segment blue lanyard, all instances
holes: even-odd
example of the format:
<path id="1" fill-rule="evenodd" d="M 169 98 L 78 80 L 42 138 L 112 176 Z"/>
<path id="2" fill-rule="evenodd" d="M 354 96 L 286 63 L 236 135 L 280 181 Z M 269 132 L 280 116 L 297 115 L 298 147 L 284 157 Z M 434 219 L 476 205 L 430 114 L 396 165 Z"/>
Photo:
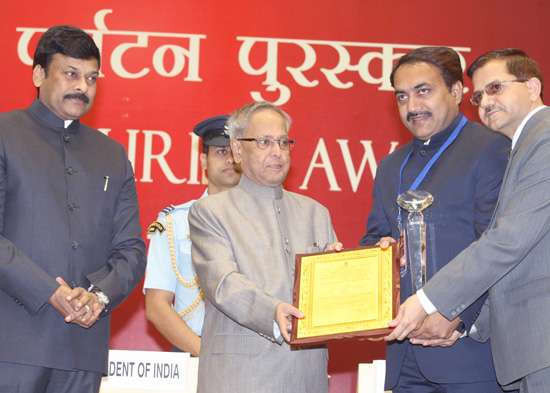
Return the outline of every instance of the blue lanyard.
<path id="1" fill-rule="evenodd" d="M 440 156 L 454 141 L 458 136 L 460 132 L 468 120 L 463 114 L 462 119 L 450 136 L 431 159 L 426 165 L 408 190 L 415 190 L 423 180 L 431 168 Z M 408 161 L 413 153 L 414 147 L 413 147 L 405 159 L 400 169 L 399 178 L 399 184 L 398 195 L 401 195 L 402 183 L 402 173 L 405 166 Z M 399 206 L 399 212 L 397 220 L 400 226 L 401 226 L 402 217 L 401 213 L 402 209 Z"/>

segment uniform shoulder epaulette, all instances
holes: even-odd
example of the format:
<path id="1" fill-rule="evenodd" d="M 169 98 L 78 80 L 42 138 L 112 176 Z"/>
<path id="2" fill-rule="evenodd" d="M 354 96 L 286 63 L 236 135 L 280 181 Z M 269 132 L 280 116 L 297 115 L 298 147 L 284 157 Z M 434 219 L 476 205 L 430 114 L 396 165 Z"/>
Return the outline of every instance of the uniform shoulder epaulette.
<path id="1" fill-rule="evenodd" d="M 165 214 L 165 215 L 174 210 L 175 210 L 175 206 L 173 205 L 171 205 L 167 207 L 160 212 L 164 214 Z"/>

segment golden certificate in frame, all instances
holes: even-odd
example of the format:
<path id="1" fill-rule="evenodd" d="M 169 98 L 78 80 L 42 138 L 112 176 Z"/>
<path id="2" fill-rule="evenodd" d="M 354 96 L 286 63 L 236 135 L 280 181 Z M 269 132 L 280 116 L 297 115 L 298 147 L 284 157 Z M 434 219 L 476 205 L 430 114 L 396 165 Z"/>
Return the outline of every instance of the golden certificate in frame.
<path id="1" fill-rule="evenodd" d="M 290 344 L 296 345 L 310 345 L 322 343 L 335 339 L 358 337 L 380 337 L 386 335 L 392 330 L 387 325 L 396 315 L 400 300 L 400 282 L 398 249 L 397 243 L 393 243 L 384 251 L 378 246 L 366 246 L 334 252 L 296 255 L 296 269 L 293 305 L 301 310 L 306 316 L 301 319 L 293 318 Z"/>

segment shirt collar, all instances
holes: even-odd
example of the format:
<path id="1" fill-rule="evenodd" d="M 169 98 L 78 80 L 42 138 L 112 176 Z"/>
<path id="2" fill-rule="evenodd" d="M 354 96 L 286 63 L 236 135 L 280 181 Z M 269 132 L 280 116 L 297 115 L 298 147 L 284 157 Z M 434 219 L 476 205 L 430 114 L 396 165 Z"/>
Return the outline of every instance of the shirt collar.
<path id="1" fill-rule="evenodd" d="M 283 196 L 283 190 L 282 185 L 275 187 L 270 187 L 258 185 L 258 184 L 247 178 L 243 172 L 239 183 L 239 187 L 249 194 L 255 197 L 265 198 L 272 199 L 281 199 Z"/>
<path id="2" fill-rule="evenodd" d="M 523 120 L 518 127 L 513 136 L 512 141 L 511 149 L 513 150 L 525 125 L 530 118 L 536 113 L 546 107 L 545 105 L 541 105 L 530 112 Z"/>
<path id="3" fill-rule="evenodd" d="M 433 137 L 426 141 L 418 139 L 419 138 L 414 138 L 414 146 L 439 146 L 445 142 L 450 136 L 459 124 L 462 119 L 464 115 L 459 112 L 458 114 L 448 127 L 434 135 Z"/>
<path id="4" fill-rule="evenodd" d="M 79 120 L 73 120 L 68 124 L 62 119 L 57 116 L 48 108 L 37 98 L 33 102 L 29 108 L 30 112 L 35 116 L 41 121 L 51 127 L 56 128 L 64 128 L 77 129 L 79 125 Z"/>

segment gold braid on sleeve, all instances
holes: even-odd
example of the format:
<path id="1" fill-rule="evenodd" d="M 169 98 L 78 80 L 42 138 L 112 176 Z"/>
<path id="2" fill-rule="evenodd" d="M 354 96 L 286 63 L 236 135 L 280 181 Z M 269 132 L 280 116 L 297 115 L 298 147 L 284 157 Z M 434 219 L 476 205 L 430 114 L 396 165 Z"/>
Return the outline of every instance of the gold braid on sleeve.
<path id="1" fill-rule="evenodd" d="M 186 281 L 180 273 L 177 264 L 175 253 L 172 218 L 170 214 L 165 214 L 166 222 L 166 227 L 170 258 L 173 271 L 179 283 L 181 283 L 185 288 L 192 289 L 199 289 L 199 293 L 188 307 L 178 313 L 183 320 L 185 321 L 189 320 L 198 314 L 198 313 L 204 306 L 204 293 L 200 288 L 197 274 L 191 281 Z"/>

